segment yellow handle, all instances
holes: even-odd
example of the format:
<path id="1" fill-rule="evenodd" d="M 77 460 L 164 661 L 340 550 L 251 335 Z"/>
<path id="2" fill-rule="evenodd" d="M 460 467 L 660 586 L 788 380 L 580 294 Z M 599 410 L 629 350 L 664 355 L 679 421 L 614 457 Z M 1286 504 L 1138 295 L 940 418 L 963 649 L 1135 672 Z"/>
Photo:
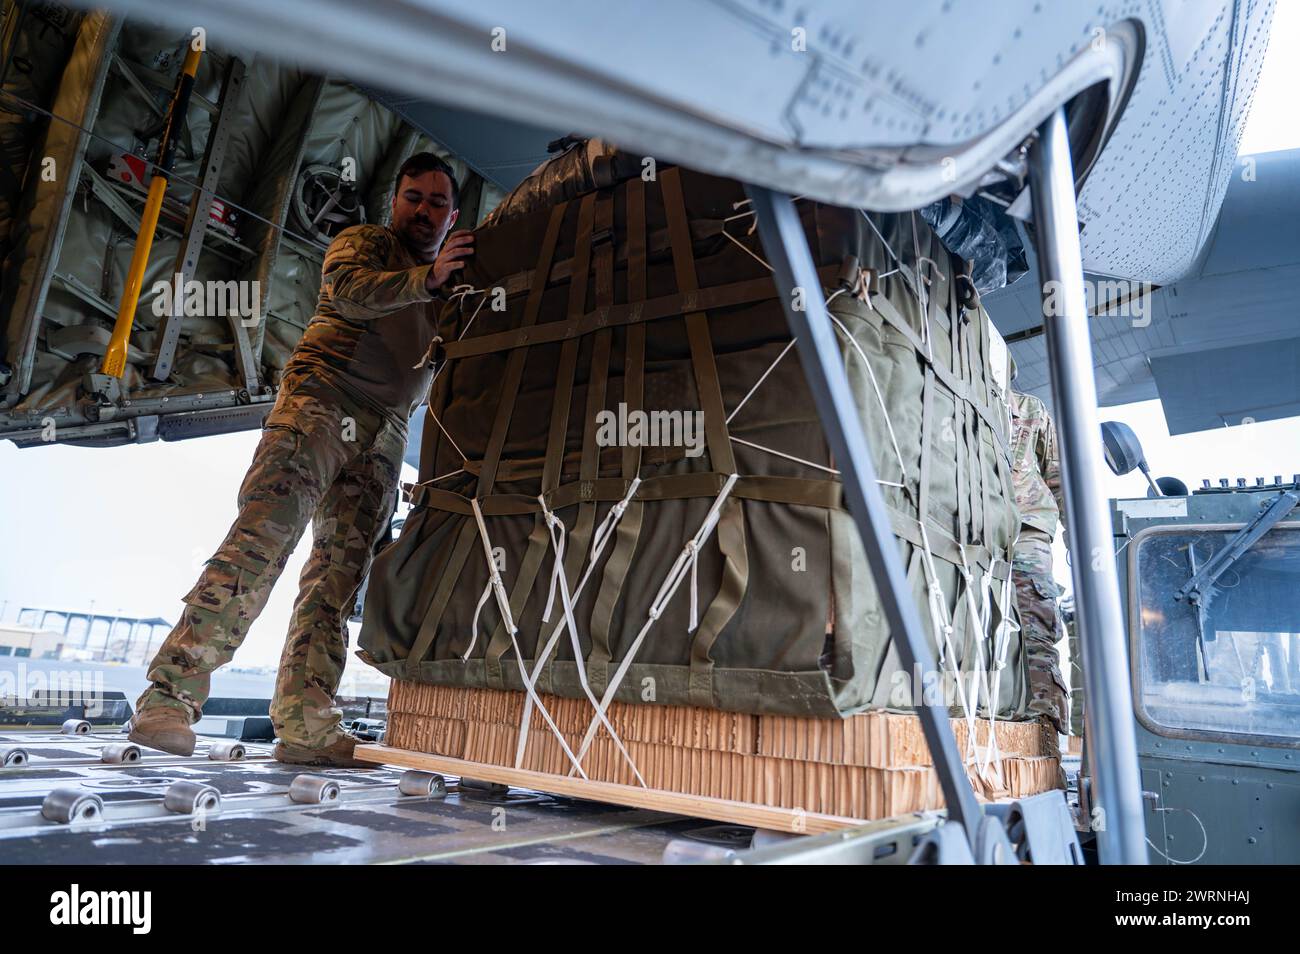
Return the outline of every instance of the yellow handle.
<path id="1" fill-rule="evenodd" d="M 129 338 L 167 185 L 167 176 L 160 170 L 156 169 L 152 178 L 112 335 L 101 365 L 101 373 L 120 378 L 124 375 Z M 194 50 L 191 44 L 182 67 L 182 74 L 191 78 L 195 77 L 202 50 Z M 165 139 L 173 135 L 172 129 L 178 129 L 184 118 L 175 112 L 185 107 L 174 98 Z M 167 144 L 165 140 L 160 146 L 160 153 L 166 150 Z"/>
<path id="2" fill-rule="evenodd" d="M 191 42 L 182 66 L 182 73 L 191 77 L 195 77 L 199 60 L 202 52 L 201 48 L 196 50 Z"/>
<path id="3" fill-rule="evenodd" d="M 101 373 L 121 378 L 125 368 L 128 341 L 155 232 L 168 182 L 164 176 L 156 174 L 152 178 L 138 236 L 129 268 L 113 332 L 102 363 Z"/>

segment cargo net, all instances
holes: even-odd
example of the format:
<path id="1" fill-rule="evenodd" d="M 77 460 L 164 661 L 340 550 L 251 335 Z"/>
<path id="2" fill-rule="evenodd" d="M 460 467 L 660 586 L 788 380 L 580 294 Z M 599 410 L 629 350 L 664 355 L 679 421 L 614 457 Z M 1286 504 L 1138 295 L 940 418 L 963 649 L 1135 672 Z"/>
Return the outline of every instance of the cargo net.
<path id="1" fill-rule="evenodd" d="M 699 627 L 697 558 L 718 525 L 720 514 L 740 475 L 728 475 L 695 533 L 686 542 L 663 577 L 642 626 L 599 697 L 591 688 L 582 665 L 576 667 L 583 693 L 594 712 L 575 752 L 544 703 L 536 687 L 539 674 L 567 633 L 576 661 L 584 658 L 574 608 L 642 481 L 633 476 L 624 496 L 615 503 L 593 533 L 585 568 L 574 586 L 565 571 L 566 528 L 542 495 L 536 497 L 549 534 L 553 565 L 542 622 L 549 624 L 559 602 L 559 616 L 529 670 L 517 639 L 518 631 L 504 581 L 494 559 L 490 529 L 477 497 L 470 502 L 489 578 L 475 607 L 469 643 L 460 659 L 466 661 L 478 641 L 483 608 L 493 600 L 509 637 L 526 695 L 515 750 L 515 768 L 522 767 L 534 709 L 556 740 L 570 766 L 568 774 L 588 778 L 582 762 L 603 727 L 640 786 L 650 787 L 606 714 L 630 666 L 669 602 L 687 580 L 690 603 L 688 633 Z M 1012 611 L 1014 591 L 1010 575 L 996 583 L 992 573 L 984 573 L 978 587 L 964 549 L 957 547 L 965 596 L 958 603 L 969 616 L 978 658 L 974 667 L 963 673 L 954 642 L 954 618 L 936 566 L 923 511 L 917 506 L 917 522 L 930 621 L 936 635 L 940 672 L 951 678 L 966 725 L 964 765 L 993 789 L 1005 788 L 995 722 L 1002 675 L 1009 645 L 1020 628 Z M 928 290 L 938 263 L 920 254 L 914 212 L 911 216 L 914 269 L 907 266 L 867 213 L 859 210 L 895 267 L 875 275 L 863 268 L 825 297 L 827 307 L 841 295 L 851 295 L 872 309 L 871 284 L 898 274 L 915 297 L 924 318 L 919 336 L 926 360 L 933 363 Z M 901 480 L 877 479 L 878 484 L 900 488 L 916 505 L 906 465 L 880 385 L 864 350 L 840 319 L 828 309 L 826 314 L 866 373 L 882 414 Z M 731 230 L 749 224 L 743 235 L 752 242 L 757 226 L 756 215 L 747 199 L 733 204 L 734 214 L 724 219 L 720 234 L 771 272 L 771 265 Z M 464 340 L 494 289 L 456 285 L 449 297 L 464 309 L 477 300 L 456 341 Z M 728 434 L 729 441 L 839 477 L 838 469 Z M 790 340 L 724 420 L 729 425 L 796 344 Z M 467 458 L 428 401 L 429 415 L 462 461 Z M 429 395 L 451 359 L 436 366 Z M 431 484 L 465 472 L 464 466 L 431 479 Z M 990 641 L 982 637 L 990 631 L 995 603 L 1000 615 Z M 442 339 L 438 338 L 417 367 L 430 362 Z M 976 731 L 982 705 L 989 731 Z M 1006 424 L 1010 433 L 1010 411 L 1005 408 Z"/>

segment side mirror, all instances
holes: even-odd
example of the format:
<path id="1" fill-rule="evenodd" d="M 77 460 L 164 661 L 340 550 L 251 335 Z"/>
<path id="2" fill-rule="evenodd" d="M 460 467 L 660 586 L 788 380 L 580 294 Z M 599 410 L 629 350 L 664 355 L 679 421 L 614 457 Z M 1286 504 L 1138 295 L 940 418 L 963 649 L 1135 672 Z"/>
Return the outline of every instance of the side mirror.
<path id="1" fill-rule="evenodd" d="M 1184 497 L 1189 495 L 1189 490 L 1185 482 L 1173 476 L 1165 476 L 1155 480 L 1156 487 L 1159 491 L 1159 496 L 1176 497 Z M 1149 488 L 1147 494 L 1148 498 L 1157 496 L 1154 490 Z"/>
<path id="2" fill-rule="evenodd" d="M 1102 440 L 1107 464 L 1116 475 L 1125 475 L 1136 469 L 1146 470 L 1146 463 L 1140 443 L 1136 435 L 1128 425 L 1118 421 L 1106 421 L 1101 424 Z"/>

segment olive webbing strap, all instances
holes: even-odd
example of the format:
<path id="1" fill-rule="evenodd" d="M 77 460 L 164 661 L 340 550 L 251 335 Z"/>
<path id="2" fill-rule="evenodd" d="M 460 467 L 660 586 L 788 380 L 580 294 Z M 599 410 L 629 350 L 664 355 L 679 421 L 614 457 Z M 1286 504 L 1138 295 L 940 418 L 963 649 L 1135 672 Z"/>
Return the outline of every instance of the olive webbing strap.
<path id="1" fill-rule="evenodd" d="M 929 519 L 930 488 L 932 476 L 933 449 L 932 444 L 935 437 L 934 428 L 934 401 L 935 375 L 932 365 L 926 363 L 922 395 L 922 417 L 920 441 L 921 453 L 917 503 L 918 507 L 918 519 L 924 521 Z"/>
<path id="2" fill-rule="evenodd" d="M 1014 483 L 1009 456 L 994 452 L 994 457 L 997 467 L 999 478 L 999 487 L 995 489 L 997 494 L 1014 496 Z M 1003 427 L 1007 429 L 1004 445 L 1009 447 L 1014 436 L 1010 429 L 1009 408 L 1003 408 L 1003 419 L 996 427 L 990 424 L 990 429 L 996 438 L 1001 440 Z M 980 314 L 981 322 L 992 324 L 986 310 L 981 307 Z M 991 390 L 996 391 L 996 383 Z M 1008 379 L 1008 390 L 1011 385 Z M 1012 556 L 1008 551 L 1007 556 Z"/>
<path id="3" fill-rule="evenodd" d="M 699 288 L 687 293 L 677 292 L 632 303 L 620 303 L 597 308 L 577 318 L 551 322 L 530 328 L 515 327 L 499 332 L 453 341 L 440 347 L 445 360 L 456 360 L 533 345 L 560 342 L 569 338 L 585 336 L 606 328 L 634 325 L 680 317 L 687 313 L 765 302 L 773 298 L 772 278 L 765 276 Z M 816 269 L 822 283 L 833 283 L 840 274 L 841 266 L 833 263 Z"/>
<path id="4" fill-rule="evenodd" d="M 594 693 L 603 694 L 608 684 L 608 667 L 611 660 L 610 638 L 614 612 L 628 574 L 639 537 L 645 506 L 641 500 L 633 500 L 627 507 L 617 528 L 614 547 L 605 565 L 591 620 L 591 644 L 586 662 L 589 683 Z M 627 303 L 644 302 L 647 292 L 647 257 L 645 183 L 641 178 L 628 180 L 625 189 L 625 204 L 627 264 Z M 628 325 L 626 334 L 623 391 L 629 413 L 643 409 L 646 341 L 646 328 L 643 323 Z M 628 443 L 623 447 L 622 476 L 628 482 L 639 475 L 642 451 L 639 444 Z"/>
<path id="5" fill-rule="evenodd" d="M 579 343 L 578 339 L 570 339 L 563 344 L 558 368 L 541 490 L 545 493 L 558 487 L 565 447 Z M 596 193 L 589 193 L 580 200 L 566 312 L 569 319 L 584 314 L 596 211 Z M 510 594 L 511 616 L 519 618 L 535 584 L 546 555 L 551 548 L 551 536 L 545 515 L 539 511 Z M 505 689 L 501 659 L 513 644 L 504 620 L 498 620 L 485 653 L 485 671 L 488 684 L 493 688 Z M 536 645 L 540 648 L 542 641 L 540 634 Z M 570 541 L 569 550 L 577 549 Z"/>
<path id="6" fill-rule="evenodd" d="M 969 414 L 970 442 L 969 453 L 972 474 L 971 489 L 971 512 L 970 543 L 978 544 L 985 539 L 986 507 L 986 489 L 983 468 L 982 439 L 982 422 L 978 414 Z M 977 335 L 973 333 L 971 324 L 966 318 L 957 293 L 956 270 L 957 265 L 954 259 L 952 265 L 954 278 L 952 284 L 951 307 L 962 331 L 965 375 L 968 388 L 972 394 L 976 392 L 975 368 L 977 363 L 982 357 Z"/>
<path id="7" fill-rule="evenodd" d="M 739 499 L 728 498 L 721 509 L 716 529 L 719 548 L 724 558 L 722 578 L 718 593 L 700 620 L 692 646 L 688 693 L 693 705 L 713 706 L 713 662 L 710 651 L 719 634 L 736 613 L 748 583 L 748 557 L 745 545 L 743 506 Z M 685 319 L 698 395 L 704 418 L 706 443 L 714 471 L 735 474 L 736 466 L 726 423 L 726 415 L 706 313 L 690 310 Z M 669 231 L 678 291 L 689 295 L 699 288 L 688 220 L 678 167 L 672 167 L 660 176 L 663 203 Z"/>
<path id="8" fill-rule="evenodd" d="M 976 597 L 985 594 L 992 578 L 982 575 L 980 567 L 969 568 L 963 561 L 957 592 L 958 608 L 954 613 L 963 619 L 963 670 L 970 671 L 977 662 L 984 659 L 984 644 L 989 634 L 984 631 Z M 969 413 L 966 431 L 966 464 L 970 469 L 970 545 L 974 546 L 984 539 L 987 516 L 981 430 L 985 423 L 979 414 Z M 968 321 L 958 295 L 958 261 L 950 255 L 948 259 L 951 278 L 949 285 L 949 308 L 961 345 L 960 376 L 970 393 L 974 393 L 975 360 L 983 356 L 978 326 L 972 336 L 972 323 Z M 996 710 L 996 701 L 987 698 L 991 692 L 987 672 L 983 672 L 975 683 L 975 698 L 968 717 L 972 721 L 978 714 L 980 688 L 984 689 L 990 711 Z M 966 543 L 963 526 L 963 536 L 959 541 L 959 546 Z M 977 590 L 977 580 L 984 581 Z M 964 602 L 966 612 L 960 612 Z"/>
<path id="9" fill-rule="evenodd" d="M 497 279 L 493 285 L 504 289 L 507 299 L 531 289 L 534 271 L 527 269 Z M 691 222 L 692 235 L 698 241 L 721 235 L 729 222 L 723 219 L 696 219 Z M 552 265 L 548 285 L 566 283 L 573 270 L 573 259 L 559 259 Z M 665 252 L 670 247 L 667 229 L 660 229 L 648 234 L 647 243 L 650 252 Z M 625 262 L 627 258 L 627 248 L 620 246 L 615 249 L 615 263 Z"/>
<path id="10" fill-rule="evenodd" d="M 724 473 L 735 473 L 735 461 L 727 430 L 725 410 L 706 313 L 688 309 L 685 318 L 697 391 L 704 418 L 707 449 L 713 470 Z M 670 234 L 673 262 L 679 292 L 688 295 L 699 290 L 693 249 L 678 167 L 672 167 L 661 175 L 662 197 Z"/>
<path id="11" fill-rule="evenodd" d="M 971 519 L 970 498 L 970 460 L 968 438 L 968 413 L 965 403 L 958 394 L 953 401 L 954 415 L 951 431 L 953 435 L 956 484 L 957 520 L 955 536 L 960 546 L 968 541 L 968 524 Z M 964 394 L 969 395 L 969 391 L 963 370 L 964 359 L 959 321 L 951 309 L 953 282 L 949 281 L 946 287 L 948 294 L 948 310 L 951 364 L 949 370 L 953 377 L 961 386 Z"/>
<path id="12" fill-rule="evenodd" d="M 477 530 L 476 522 L 465 520 L 406 662 L 408 674 L 415 675 L 421 662 L 433 643 L 441 620 L 473 545 Z M 520 383 L 527 349 L 523 348 L 511 352 L 490 440 L 486 450 L 475 496 L 480 499 L 491 493 Z M 530 291 L 522 320 L 523 325 L 534 325 L 540 312 L 544 290 L 568 204 L 562 202 L 553 209 L 538 257 L 535 273 L 540 279 Z"/>
<path id="13" fill-rule="evenodd" d="M 842 482 L 835 480 L 752 475 L 738 480 L 729 494 L 741 499 L 845 511 Z M 729 476 L 710 472 L 697 472 L 689 474 L 674 474 L 648 478 L 640 483 L 634 503 L 703 497 L 715 498 Z M 471 516 L 474 501 L 455 492 L 418 486 L 413 496 L 413 504 Z M 482 498 L 480 505 L 483 515 L 534 514 L 542 510 L 537 498 L 513 493 Z M 887 505 L 894 535 L 919 547 L 926 547 L 915 514 Z M 928 532 L 929 549 L 932 555 L 949 563 L 960 564 L 963 553 L 952 536 L 931 523 Z M 617 476 L 595 481 L 595 500 L 612 503 L 626 498 L 631 483 Z M 577 504 L 576 481 L 564 486 L 548 506 L 552 511 Z M 990 564 L 990 557 L 967 546 L 967 561 L 984 567 Z M 991 558 L 995 578 L 1006 579 L 1010 565 L 1003 560 Z"/>
<path id="14" fill-rule="evenodd" d="M 985 489 L 980 450 L 981 438 L 981 421 L 979 415 L 972 412 L 967 414 L 969 475 L 970 513 L 968 542 L 976 544 L 983 539 L 983 528 L 985 515 L 984 496 Z M 974 394 L 976 390 L 974 376 L 975 360 L 979 358 L 978 346 L 971 334 L 970 324 L 965 318 L 957 292 L 957 262 L 950 258 L 950 267 L 953 278 L 950 284 L 950 307 L 955 321 L 961 332 L 963 360 L 963 377 L 969 393 Z"/>
<path id="15" fill-rule="evenodd" d="M 566 557 L 566 568 L 572 579 L 580 571 L 595 524 L 596 502 L 593 494 L 587 489 L 599 476 L 598 414 L 605 408 L 613 330 L 604 328 L 594 333 L 591 362 L 588 375 L 580 473 L 580 492 L 579 517 L 571 538 L 573 542 L 571 553 Z M 595 249 L 594 278 L 595 305 L 599 308 L 613 304 L 613 195 L 602 195 L 597 207 L 595 235 L 601 240 Z"/>
<path id="16" fill-rule="evenodd" d="M 801 478 L 767 475 L 751 475 L 739 479 L 730 494 L 750 500 L 844 510 L 842 484 L 835 479 Z M 536 497 L 523 494 L 495 494 L 482 498 L 471 498 L 450 490 L 418 485 L 412 493 L 412 505 L 447 511 L 463 515 L 473 515 L 473 502 L 478 502 L 484 516 L 535 514 L 544 510 Z M 716 497 L 729 476 L 710 471 L 661 475 L 641 480 L 634 497 L 636 501 L 674 500 Z M 627 496 L 632 482 L 620 477 L 600 477 L 590 483 L 588 499 L 613 503 Z M 547 508 L 556 511 L 579 503 L 580 482 L 572 481 L 546 497 Z"/>
<path id="17" fill-rule="evenodd" d="M 918 577 L 923 577 L 923 544 L 912 543 L 905 576 L 911 595 L 917 592 Z M 918 614 L 924 631 L 928 631 L 934 643 L 936 663 L 941 659 L 943 652 L 941 634 L 933 632 L 934 623 L 931 614 L 927 611 Z M 890 654 L 897 654 L 895 643 L 896 637 L 891 632 L 890 637 L 889 650 L 884 654 L 880 666 L 884 666 Z M 921 587 L 922 592 L 927 592 L 928 584 L 922 582 Z M 915 678 L 909 680 L 910 685 L 916 686 Z M 911 704 L 917 705 L 916 699 Z M 879 680 L 880 673 L 876 673 Z"/>
<path id="18" fill-rule="evenodd" d="M 928 358 L 925 347 L 916 331 L 908 323 L 890 300 L 883 295 L 872 296 L 871 309 L 882 318 L 884 322 L 908 340 L 920 358 L 932 368 L 940 383 L 944 384 L 957 398 L 972 404 L 976 412 L 986 419 L 987 423 L 993 424 L 993 412 L 981 401 L 976 401 L 967 388 L 952 375 L 943 365 Z M 998 444 L 1001 449 L 1009 453 L 1009 449 L 1000 432 L 995 430 Z"/>
<path id="19" fill-rule="evenodd" d="M 501 388 L 501 396 L 488 445 L 485 451 L 477 496 L 482 497 L 492 491 L 522 378 L 525 360 L 530 349 L 523 347 L 511 352 Z M 561 203 L 553 211 L 539 256 L 537 276 L 544 276 L 553 256 L 568 203 Z M 526 302 L 521 328 L 533 327 L 539 316 L 546 280 L 542 277 L 531 291 Z"/>
<path id="20" fill-rule="evenodd" d="M 560 570 L 568 582 L 579 579 L 595 526 L 596 507 L 595 482 L 599 477 L 599 447 L 596 440 L 598 414 L 604 408 L 608 373 L 612 330 L 607 328 L 595 333 L 587 380 L 578 486 L 578 513 L 574 528 L 567 536 L 566 548 Z M 612 304 L 614 256 L 613 231 L 613 193 L 592 193 L 595 203 L 592 230 L 583 240 L 588 247 L 594 290 L 594 305 L 598 308 Z M 546 660 L 539 681 L 550 689 L 553 677 L 553 663 L 562 653 L 562 642 L 551 659 Z M 585 303 L 586 273 L 584 269 L 582 302 L 572 298 L 570 315 L 575 318 L 582 316 Z M 570 632 L 570 642 L 581 634 Z M 582 660 L 575 659 L 575 665 L 582 665 Z M 571 594 L 575 586 L 569 585 Z"/>
<path id="21" fill-rule="evenodd" d="M 980 385 L 980 389 L 986 401 L 991 403 L 996 390 L 991 384 L 991 343 L 977 303 L 973 308 L 963 307 L 963 314 L 967 315 L 978 345 Z M 979 462 L 984 500 L 984 519 L 980 539 L 986 547 L 992 548 L 994 537 L 993 516 L 995 509 L 987 505 L 990 495 L 996 496 L 996 488 L 992 487 L 984 477 L 988 460 L 981 435 L 978 445 Z M 970 282 L 971 263 L 965 263 L 962 274 Z M 985 427 L 991 430 L 991 425 L 985 424 Z"/>

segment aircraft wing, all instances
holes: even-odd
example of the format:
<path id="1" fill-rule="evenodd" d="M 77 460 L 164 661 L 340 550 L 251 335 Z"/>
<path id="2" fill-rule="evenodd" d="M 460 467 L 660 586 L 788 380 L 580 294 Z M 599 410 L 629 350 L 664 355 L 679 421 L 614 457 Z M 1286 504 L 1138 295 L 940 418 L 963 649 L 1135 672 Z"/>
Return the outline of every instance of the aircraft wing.
<path id="1" fill-rule="evenodd" d="M 1160 398 L 1171 434 L 1300 415 L 1300 330 L 1296 318 L 1296 290 L 1300 288 L 1300 149 L 1242 157 L 1235 166 L 1220 213 L 1201 252 L 1186 273 L 1173 283 L 1150 289 L 1148 296 L 1108 309 L 1109 295 L 1098 293 L 1091 326 L 1099 403 L 1107 406 Z M 1019 368 L 1017 386 L 1050 401 L 1037 277 L 1032 271 L 1018 283 L 986 297 L 985 302 L 1010 347 Z M 1107 278 L 1090 274 L 1093 287 L 1105 290 Z"/>
<path id="2" fill-rule="evenodd" d="M 650 8 L 577 0 L 541 4 L 504 0 L 388 0 L 360 5 L 340 0 L 115 0 L 109 6 L 180 25 L 201 24 L 212 36 L 423 100 L 540 127 L 598 135 L 627 149 L 840 205 L 887 211 L 911 210 L 950 193 L 970 191 L 1057 106 L 1092 88 L 1098 95 L 1078 98 L 1073 116 L 1076 169 L 1083 173 L 1096 163 L 1081 197 L 1085 267 L 1103 273 L 1168 283 L 1189 268 L 1215 219 L 1266 45 L 1273 0 L 1111 0 L 1096 4 L 1008 0 L 996 4 L 924 0 L 903 3 L 834 0 L 788 5 L 759 0 L 663 0 Z M 428 132 L 436 138 L 437 110 L 431 110 Z"/>
<path id="3" fill-rule="evenodd" d="M 336 165 L 344 142 L 363 165 L 362 200 L 372 220 L 382 215 L 393 159 L 414 143 L 441 143 L 463 173 L 478 217 L 540 160 L 554 131 L 596 134 L 632 151 L 830 202 L 885 211 L 915 208 L 946 195 L 1023 183 L 1022 145 L 1046 115 L 1067 103 L 1080 196 L 1084 265 L 1091 273 L 1157 282 L 1156 308 L 1190 277 L 1220 290 L 1226 308 L 1241 301 L 1210 242 L 1267 40 L 1272 0 L 1107 0 L 1097 3 L 824 0 L 798 7 L 761 0 L 664 0 L 651 8 L 572 0 L 538 5 L 508 0 L 382 0 L 362 6 L 335 0 L 111 0 L 111 14 L 86 13 L 68 71 L 45 84 L 54 121 L 30 155 L 50 155 L 51 142 L 76 175 L 51 182 L 27 174 L 21 199 L 0 216 L 12 236 L 1 303 L 0 432 L 28 447 L 54 440 L 100 443 L 180 438 L 257 426 L 274 396 L 273 378 L 312 314 L 322 246 L 298 208 L 318 169 Z M 128 353 L 130 404 L 104 411 L 79 398 L 82 376 L 102 353 L 131 245 L 113 238 L 140 220 L 125 170 L 176 66 L 170 57 L 197 27 L 215 52 L 205 69 L 203 110 L 215 116 L 222 74 L 236 62 L 248 75 L 246 105 L 231 117 L 217 195 L 245 205 L 244 220 L 222 234 L 186 219 L 182 184 L 155 245 L 148 282 L 171 276 L 170 260 L 195 233 L 204 249 L 195 277 L 258 279 L 267 321 L 248 332 L 202 316 L 162 323 L 139 306 L 140 331 Z M 1099 335 L 1097 358 L 1106 401 L 1174 391 L 1177 380 L 1197 379 L 1191 323 L 1174 327 L 1157 316 L 1151 327 Z M 1227 346 L 1224 327 L 1241 328 L 1241 345 L 1285 338 L 1282 322 L 1247 327 L 1238 316 L 1229 324 L 1207 316 L 1195 342 Z M 1252 315 L 1267 316 L 1281 292 L 1251 279 Z M 183 178 L 192 184 L 208 164 L 202 150 L 182 157 Z M 1030 337 L 1012 345 L 1032 379 L 1035 345 Z M 1290 414 L 1287 395 L 1260 393 L 1250 401 Z M 1145 369 L 1138 351 L 1170 347 Z M 1252 352 L 1234 352 L 1234 367 L 1253 367 Z M 188 132 L 198 141 L 211 140 L 201 121 Z M 1011 210 L 1027 212 L 1023 189 Z"/>

